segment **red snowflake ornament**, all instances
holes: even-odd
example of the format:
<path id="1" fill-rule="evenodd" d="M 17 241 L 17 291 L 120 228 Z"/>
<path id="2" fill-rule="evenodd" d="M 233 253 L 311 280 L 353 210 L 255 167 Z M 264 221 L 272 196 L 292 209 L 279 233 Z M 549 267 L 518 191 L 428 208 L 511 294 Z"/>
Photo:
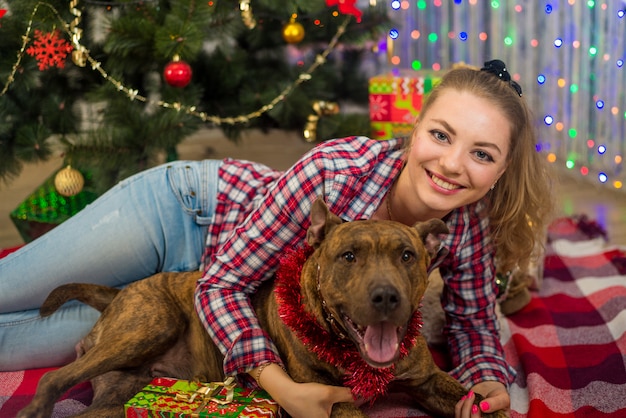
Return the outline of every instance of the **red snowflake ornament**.
<path id="1" fill-rule="evenodd" d="M 34 35 L 35 39 L 32 46 L 27 49 L 26 53 L 35 57 L 38 62 L 38 69 L 42 71 L 54 66 L 58 68 L 64 68 L 67 55 L 71 53 L 73 49 L 72 45 L 65 40 L 59 37 L 61 33 L 58 29 L 46 34 L 36 29 Z"/>
<path id="2" fill-rule="evenodd" d="M 362 12 L 355 6 L 356 0 L 326 0 L 326 4 L 328 7 L 337 5 L 340 13 L 347 15 L 349 14 L 355 16 L 357 22 L 361 21 Z"/>

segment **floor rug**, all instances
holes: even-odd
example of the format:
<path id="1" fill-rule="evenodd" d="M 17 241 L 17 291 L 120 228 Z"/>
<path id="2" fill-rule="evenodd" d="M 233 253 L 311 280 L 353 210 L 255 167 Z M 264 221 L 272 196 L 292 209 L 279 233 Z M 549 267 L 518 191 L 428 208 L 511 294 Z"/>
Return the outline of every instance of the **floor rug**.
<path id="1" fill-rule="evenodd" d="M 508 360 L 518 373 L 511 390 L 511 418 L 626 418 L 626 255 L 623 249 L 607 244 L 606 233 L 594 222 L 582 216 L 559 219 L 551 224 L 544 263 L 543 279 L 539 290 L 534 290 L 530 304 L 512 316 L 501 318 L 502 338 Z M 13 417 L 33 396 L 38 380 L 47 369 L 0 373 L 0 417 Z M 400 395 L 393 395 L 366 410 L 373 417 L 387 418 L 398 417 L 426 417 L 427 415 L 411 406 L 406 398 Z M 92 397 L 90 384 L 84 383 L 72 389 L 55 405 L 54 417 L 65 417 L 84 409 Z"/>

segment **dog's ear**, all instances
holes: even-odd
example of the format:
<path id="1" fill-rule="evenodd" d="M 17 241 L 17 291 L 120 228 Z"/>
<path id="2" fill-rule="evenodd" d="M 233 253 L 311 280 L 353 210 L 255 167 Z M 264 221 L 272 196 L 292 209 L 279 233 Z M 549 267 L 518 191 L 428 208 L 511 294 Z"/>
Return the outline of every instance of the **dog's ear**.
<path id="1" fill-rule="evenodd" d="M 439 235 L 444 234 L 448 234 L 449 230 L 446 224 L 441 219 L 431 219 L 425 222 L 419 222 L 414 225 L 418 232 L 427 251 L 432 259 L 437 253 L 440 247 L 441 243 Z"/>
<path id="2" fill-rule="evenodd" d="M 337 216 L 331 213 L 322 198 L 318 197 L 314 202 L 311 209 L 311 224 L 307 232 L 306 240 L 309 245 L 315 248 L 324 240 L 328 232 L 337 225 L 342 223 L 342 220 Z"/>

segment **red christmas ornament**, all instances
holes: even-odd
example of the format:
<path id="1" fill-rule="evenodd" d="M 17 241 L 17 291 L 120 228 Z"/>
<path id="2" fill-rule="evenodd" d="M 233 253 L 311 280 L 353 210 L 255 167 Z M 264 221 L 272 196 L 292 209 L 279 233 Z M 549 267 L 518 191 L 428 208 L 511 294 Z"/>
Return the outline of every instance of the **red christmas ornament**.
<path id="1" fill-rule="evenodd" d="M 34 35 L 35 39 L 32 46 L 26 49 L 27 54 L 35 57 L 38 62 L 38 69 L 42 71 L 54 66 L 58 68 L 64 68 L 66 56 L 72 52 L 73 48 L 71 44 L 63 39 L 59 38 L 61 32 L 58 30 L 45 34 L 39 30 L 35 30 Z"/>
<path id="2" fill-rule="evenodd" d="M 349 14 L 355 16 L 357 22 L 361 21 L 362 12 L 355 6 L 356 0 L 326 0 L 326 4 L 328 7 L 337 5 L 340 13 L 347 15 Z"/>
<path id="3" fill-rule="evenodd" d="M 191 67 L 187 62 L 183 61 L 176 55 L 165 67 L 163 73 L 165 81 L 170 85 L 178 88 L 182 88 L 188 85 L 191 80 L 192 76 L 192 71 Z"/>

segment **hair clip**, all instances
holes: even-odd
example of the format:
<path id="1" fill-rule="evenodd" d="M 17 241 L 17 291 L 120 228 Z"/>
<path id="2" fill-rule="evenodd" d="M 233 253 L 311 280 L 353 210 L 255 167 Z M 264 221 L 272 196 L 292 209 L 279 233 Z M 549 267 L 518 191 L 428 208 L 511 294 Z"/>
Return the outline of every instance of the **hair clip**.
<path id="1" fill-rule="evenodd" d="M 508 71 L 504 62 L 496 59 L 497 60 L 493 60 L 485 62 L 483 68 L 481 68 L 481 71 L 485 71 L 494 75 L 501 79 L 503 81 L 508 82 L 511 86 L 517 93 L 521 98 L 522 94 L 522 89 L 520 85 L 512 79 Z"/>

